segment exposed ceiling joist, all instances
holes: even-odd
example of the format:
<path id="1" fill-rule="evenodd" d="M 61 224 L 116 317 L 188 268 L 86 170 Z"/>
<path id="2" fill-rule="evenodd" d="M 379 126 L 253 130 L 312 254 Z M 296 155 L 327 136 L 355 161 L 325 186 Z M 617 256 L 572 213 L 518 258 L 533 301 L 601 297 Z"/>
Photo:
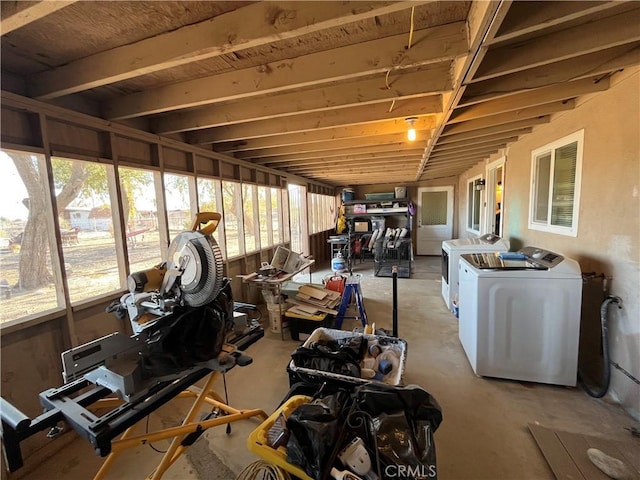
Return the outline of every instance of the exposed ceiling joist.
<path id="1" fill-rule="evenodd" d="M 442 135 L 450 135 L 502 125 L 550 114 L 573 109 L 575 105 L 575 101 L 572 99 L 565 101 L 561 101 L 525 108 L 522 109 L 489 116 L 455 124 L 446 127 Z"/>
<path id="2" fill-rule="evenodd" d="M 238 142 L 230 142 L 215 146 L 216 151 L 223 152 L 245 150 L 293 145 L 298 145 L 325 141 L 330 142 L 340 139 L 357 138 L 361 137 L 385 135 L 402 132 L 406 135 L 407 125 L 404 120 L 393 119 L 395 120 L 335 128 L 290 134 L 285 134 L 268 137 L 249 139 L 243 139 Z M 435 118 L 431 116 L 418 117 L 414 125 L 417 130 L 431 130 L 435 125 Z"/>
<path id="3" fill-rule="evenodd" d="M 595 21 L 562 30 L 537 38 L 527 40 L 493 49 L 488 52 L 473 79 L 473 83 L 568 59 L 600 51 L 604 48 L 609 48 L 627 44 L 640 39 L 640 8 L 630 12 L 625 12 L 606 18 L 602 18 Z"/>
<path id="4" fill-rule="evenodd" d="M 461 145 L 439 145 L 432 151 L 432 155 L 436 155 L 446 153 L 458 153 L 475 149 L 502 145 L 503 146 L 508 143 L 516 141 L 518 137 L 513 135 L 512 137 L 508 137 L 497 140 L 488 140 L 486 141 Z"/>
<path id="5" fill-rule="evenodd" d="M 257 2 L 197 24 L 185 26 L 180 29 L 83 58 L 64 66 L 35 76 L 32 92 L 36 98 L 49 99 L 70 94 L 224 54 L 267 44 L 279 40 L 291 38 L 406 9 L 426 2 L 336 2 L 329 5 L 325 3 L 300 1 L 288 3 L 285 8 L 280 2 Z"/>
<path id="6" fill-rule="evenodd" d="M 390 158 L 374 160 L 367 160 L 366 165 L 372 167 L 377 166 L 381 166 L 389 168 L 406 165 L 408 163 L 419 161 L 419 156 L 412 156 L 404 158 Z M 292 165 L 287 167 L 289 171 L 306 172 L 317 171 L 321 171 L 333 168 L 339 168 L 344 166 L 344 161 L 337 161 L 333 162 L 329 161 L 322 164 L 298 165 Z"/>
<path id="7" fill-rule="evenodd" d="M 295 162 L 312 159 L 329 159 L 335 157 L 343 157 L 346 155 L 356 155 L 372 153 L 400 152 L 407 151 L 415 151 L 422 152 L 421 148 L 416 149 L 415 146 L 406 141 L 402 143 L 389 144 L 382 146 L 370 146 L 341 149 L 329 151 L 309 152 L 269 157 L 265 159 L 257 160 L 253 160 L 254 163 L 265 163 L 274 164 L 288 162 Z"/>
<path id="8" fill-rule="evenodd" d="M 507 75 L 471 84 L 467 86 L 464 97 L 458 106 L 466 106 L 483 101 L 504 96 L 526 90 L 558 84 L 583 78 L 604 75 L 630 65 L 637 64 L 640 58 L 640 43 L 636 42 L 605 50 Z"/>
<path id="9" fill-rule="evenodd" d="M 463 133 L 465 134 L 452 135 L 440 138 L 438 144 L 439 147 L 446 147 L 451 146 L 455 148 L 460 145 L 468 145 L 477 143 L 481 143 L 486 141 L 499 140 L 514 136 L 521 136 L 532 132 L 533 128 L 531 127 L 521 128 L 510 129 L 477 137 L 469 137 L 469 134 Z"/>
<path id="10" fill-rule="evenodd" d="M 360 137 L 330 141 L 309 143 L 307 144 L 243 151 L 235 153 L 236 158 L 259 160 L 280 155 L 287 155 L 306 152 L 330 152 L 342 149 L 364 147 L 380 147 L 391 144 L 407 143 L 407 132 L 402 132 L 388 135 Z M 416 131 L 416 145 L 424 144 L 429 137 L 429 130 L 423 131 Z"/>
<path id="11" fill-rule="evenodd" d="M 3 36 L 13 31 L 32 23 L 73 4 L 79 0 L 58 0 L 56 1 L 46 0 L 40 1 L 3 1 L 1 7 L 0 31 Z"/>
<path id="12" fill-rule="evenodd" d="M 118 98 L 106 104 L 104 108 L 106 117 L 110 119 L 123 119 L 248 97 L 363 77 L 395 70 L 442 62 L 465 53 L 467 48 L 466 30 L 463 22 L 414 31 L 415 42 L 410 49 L 406 49 L 408 36 L 404 34 L 324 51 L 264 65 L 258 68 L 251 68 L 183 82 Z"/>
<path id="13" fill-rule="evenodd" d="M 458 152 L 443 152 L 438 154 L 434 154 L 430 157 L 430 161 L 436 161 L 453 160 L 466 158 L 481 155 L 488 155 L 504 147 L 506 144 L 500 145 L 495 145 L 480 147 L 474 149 L 470 149 L 466 151 Z"/>
<path id="14" fill-rule="evenodd" d="M 532 2 L 519 2 L 518 8 L 513 8 L 503 21 L 499 30 L 493 39 L 487 39 L 486 46 L 516 38 L 528 36 L 539 33 L 545 30 L 588 17 L 606 13 L 606 11 L 617 7 L 622 2 L 592 1 L 536 1 Z"/>
<path id="15" fill-rule="evenodd" d="M 383 120 L 402 119 L 406 117 L 438 113 L 442 111 L 442 98 L 438 95 L 398 101 L 393 108 L 391 104 L 374 104 L 350 107 L 336 110 L 283 117 L 277 122 L 269 120 L 263 120 L 241 124 L 236 124 L 191 132 L 187 136 L 189 143 L 196 144 L 204 144 L 277 135 L 284 133 L 300 132 L 366 123 L 370 122 L 373 117 L 377 121 Z"/>
<path id="16" fill-rule="evenodd" d="M 609 78 L 594 77 L 550 86 L 522 92 L 473 105 L 456 109 L 449 120 L 448 124 L 463 122 L 501 113 L 517 110 L 524 108 L 577 97 L 583 95 L 607 90 L 609 86 Z"/>
<path id="17" fill-rule="evenodd" d="M 340 161 L 349 163 L 352 162 L 366 161 L 367 162 L 379 159 L 402 159 L 420 156 L 423 152 L 419 149 L 414 150 L 399 150 L 386 152 L 355 154 L 345 155 L 338 157 L 333 157 L 330 159 L 337 162 Z M 317 159 L 296 160 L 292 160 L 275 163 L 270 162 L 262 163 L 260 165 L 280 167 L 318 165 L 322 166 L 328 163 L 327 161 L 321 158 Z"/>
<path id="18" fill-rule="evenodd" d="M 389 102 L 441 93 L 451 88 L 449 61 L 436 64 L 427 66 L 416 72 L 406 72 L 399 70 L 388 78 L 384 74 L 373 78 L 287 93 L 194 109 L 162 116 L 153 119 L 151 123 L 152 130 L 157 133 L 172 133 L 213 127 L 249 121 L 267 120 L 295 114 L 302 114 L 358 105 L 385 102 Z"/>
<path id="19" fill-rule="evenodd" d="M 442 132 L 443 137 L 453 136 L 453 133 L 456 133 L 455 138 L 458 140 L 473 138 L 483 137 L 487 135 L 492 135 L 501 132 L 506 132 L 519 129 L 525 127 L 529 127 L 549 123 L 550 119 L 549 115 L 536 118 L 531 118 L 510 123 L 507 123 L 494 126 L 465 132 L 459 134 L 456 132 Z"/>

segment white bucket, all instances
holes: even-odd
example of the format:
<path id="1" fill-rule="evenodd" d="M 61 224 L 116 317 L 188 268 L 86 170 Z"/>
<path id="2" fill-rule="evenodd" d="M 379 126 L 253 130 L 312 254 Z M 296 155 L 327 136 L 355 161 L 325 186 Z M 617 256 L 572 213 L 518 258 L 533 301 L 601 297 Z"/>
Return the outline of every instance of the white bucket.
<path id="1" fill-rule="evenodd" d="M 288 309 L 288 305 L 283 303 L 284 304 L 268 304 L 267 306 L 269 314 L 270 327 L 270 331 L 274 333 L 281 333 L 283 328 L 287 328 L 289 323 L 285 320 L 283 323 L 284 313 Z M 282 307 L 282 310 L 279 308 Z"/>

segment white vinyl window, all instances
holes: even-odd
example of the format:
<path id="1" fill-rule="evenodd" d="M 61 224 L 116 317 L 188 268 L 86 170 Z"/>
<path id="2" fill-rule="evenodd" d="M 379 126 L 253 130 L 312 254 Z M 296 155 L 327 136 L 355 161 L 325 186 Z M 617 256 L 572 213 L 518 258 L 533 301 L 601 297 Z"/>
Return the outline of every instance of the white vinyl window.
<path id="1" fill-rule="evenodd" d="M 468 181 L 467 190 L 467 231 L 480 235 L 482 197 L 482 190 L 484 187 L 484 182 L 481 176 L 473 177 Z"/>
<path id="2" fill-rule="evenodd" d="M 537 149 L 532 152 L 531 187 L 529 219 L 528 225 L 530 229 L 577 237 L 581 170 L 584 130 L 580 131 Z"/>

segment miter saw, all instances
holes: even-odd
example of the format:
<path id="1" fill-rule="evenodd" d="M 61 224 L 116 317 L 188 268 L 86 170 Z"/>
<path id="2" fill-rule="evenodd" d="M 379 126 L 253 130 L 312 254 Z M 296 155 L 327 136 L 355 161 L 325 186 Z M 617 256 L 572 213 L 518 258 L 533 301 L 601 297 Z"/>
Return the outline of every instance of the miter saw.
<path id="1" fill-rule="evenodd" d="M 117 332 L 62 353 L 63 376 L 66 383 L 83 376 L 91 382 L 108 388 L 127 402 L 146 392 L 151 385 L 183 375 L 187 369 L 200 367 L 216 358 L 221 351 L 227 334 L 233 329 L 233 302 L 229 280 L 224 277 L 222 252 L 212 235 L 220 222 L 221 214 L 212 212 L 197 213 L 191 230 L 180 233 L 171 241 L 165 262 L 145 271 L 132 273 L 127 280 L 129 291 L 106 309 L 123 319 L 128 316 L 134 334 L 131 338 Z"/>

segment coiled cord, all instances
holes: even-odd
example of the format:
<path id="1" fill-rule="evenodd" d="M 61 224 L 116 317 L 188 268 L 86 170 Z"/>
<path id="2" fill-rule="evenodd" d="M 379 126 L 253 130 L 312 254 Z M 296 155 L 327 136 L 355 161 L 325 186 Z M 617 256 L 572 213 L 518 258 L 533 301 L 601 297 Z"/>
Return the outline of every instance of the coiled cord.
<path id="1" fill-rule="evenodd" d="M 291 480 L 290 475 L 279 467 L 268 463 L 263 460 L 258 460 L 245 467 L 235 480 Z"/>

